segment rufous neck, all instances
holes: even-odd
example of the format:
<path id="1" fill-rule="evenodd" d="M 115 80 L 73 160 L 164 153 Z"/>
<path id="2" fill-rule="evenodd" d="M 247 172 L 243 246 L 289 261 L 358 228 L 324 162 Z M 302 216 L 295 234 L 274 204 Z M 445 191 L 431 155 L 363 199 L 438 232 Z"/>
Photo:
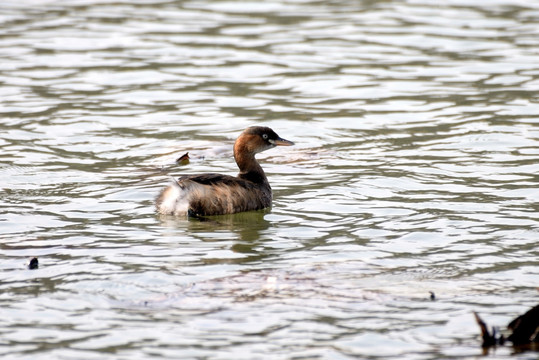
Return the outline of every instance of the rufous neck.
<path id="1" fill-rule="evenodd" d="M 240 171 L 237 177 L 258 183 L 267 183 L 267 179 L 265 174 L 262 168 L 258 162 L 255 157 L 255 153 L 251 151 L 242 143 L 237 141 L 234 146 L 234 157 Z"/>

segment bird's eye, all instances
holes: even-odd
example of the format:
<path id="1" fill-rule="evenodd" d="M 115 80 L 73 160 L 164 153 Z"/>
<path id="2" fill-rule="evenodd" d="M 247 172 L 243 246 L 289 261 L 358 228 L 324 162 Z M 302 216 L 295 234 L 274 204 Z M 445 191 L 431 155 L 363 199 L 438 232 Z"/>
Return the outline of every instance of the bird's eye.
<path id="1" fill-rule="evenodd" d="M 264 140 L 267 140 L 268 139 L 268 135 L 267 134 L 263 134 L 262 136 Z"/>

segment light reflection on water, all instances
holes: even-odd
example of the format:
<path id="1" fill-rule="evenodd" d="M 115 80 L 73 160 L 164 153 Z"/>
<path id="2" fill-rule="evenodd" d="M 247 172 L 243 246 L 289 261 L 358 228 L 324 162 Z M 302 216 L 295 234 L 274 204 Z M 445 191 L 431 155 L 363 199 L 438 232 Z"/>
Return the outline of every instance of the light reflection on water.
<path id="1" fill-rule="evenodd" d="M 0 247 L 1 354 L 7 358 L 52 357 L 278 358 L 467 358 L 482 354 L 471 311 L 479 311 L 492 325 L 502 325 L 537 302 L 538 266 L 538 113 L 539 68 L 537 64 L 539 9 L 532 2 L 499 0 L 488 4 L 409 2 L 284 2 L 242 3 L 221 1 L 108 3 L 96 1 L 3 3 L 0 7 L 0 135 Z M 259 156 L 274 190 L 273 209 L 200 221 L 156 216 L 152 200 L 171 175 L 202 172 L 236 173 L 230 150 L 233 140 L 243 128 L 261 122 L 296 143 L 296 147 L 272 150 Z M 33 272 L 23 266 L 29 256 L 39 256 L 41 267 Z M 192 162 L 181 168 L 173 160 L 189 150 Z M 496 350 L 495 358 L 514 358 L 509 347 Z M 429 291 L 434 291 L 438 301 L 429 301 Z"/>

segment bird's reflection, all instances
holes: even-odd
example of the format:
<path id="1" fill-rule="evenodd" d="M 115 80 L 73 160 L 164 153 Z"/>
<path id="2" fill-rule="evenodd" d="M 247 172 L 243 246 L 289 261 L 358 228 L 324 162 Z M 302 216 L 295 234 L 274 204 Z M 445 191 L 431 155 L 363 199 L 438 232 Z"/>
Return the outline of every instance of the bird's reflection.
<path id="1" fill-rule="evenodd" d="M 212 241 L 230 240 L 230 232 L 236 239 L 231 248 L 232 251 L 245 254 L 254 254 L 260 252 L 254 248 L 257 248 L 264 237 L 264 234 L 272 224 L 264 217 L 272 211 L 269 209 L 262 209 L 262 210 L 215 216 L 186 217 L 160 216 L 162 226 L 173 228 L 183 228 L 193 237 L 201 241 L 207 242 Z M 258 254 L 257 258 L 264 255 Z M 212 233 L 212 237 L 207 235 Z M 219 234 L 224 236 L 220 238 Z"/>

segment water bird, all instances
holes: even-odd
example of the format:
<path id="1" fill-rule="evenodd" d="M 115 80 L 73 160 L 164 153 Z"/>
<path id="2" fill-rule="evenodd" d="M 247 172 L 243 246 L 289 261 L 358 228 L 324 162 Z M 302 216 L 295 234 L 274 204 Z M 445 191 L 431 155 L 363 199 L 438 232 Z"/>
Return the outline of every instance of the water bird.
<path id="1" fill-rule="evenodd" d="M 234 158 L 240 171 L 237 176 L 233 176 L 214 173 L 182 176 L 160 192 L 156 200 L 156 208 L 159 214 L 176 215 L 203 216 L 228 214 L 261 209 L 270 207 L 272 199 L 272 190 L 263 169 L 255 158 L 256 154 L 278 146 L 290 146 L 295 144 L 291 141 L 279 137 L 270 127 L 253 126 L 244 130 L 234 142 Z"/>

